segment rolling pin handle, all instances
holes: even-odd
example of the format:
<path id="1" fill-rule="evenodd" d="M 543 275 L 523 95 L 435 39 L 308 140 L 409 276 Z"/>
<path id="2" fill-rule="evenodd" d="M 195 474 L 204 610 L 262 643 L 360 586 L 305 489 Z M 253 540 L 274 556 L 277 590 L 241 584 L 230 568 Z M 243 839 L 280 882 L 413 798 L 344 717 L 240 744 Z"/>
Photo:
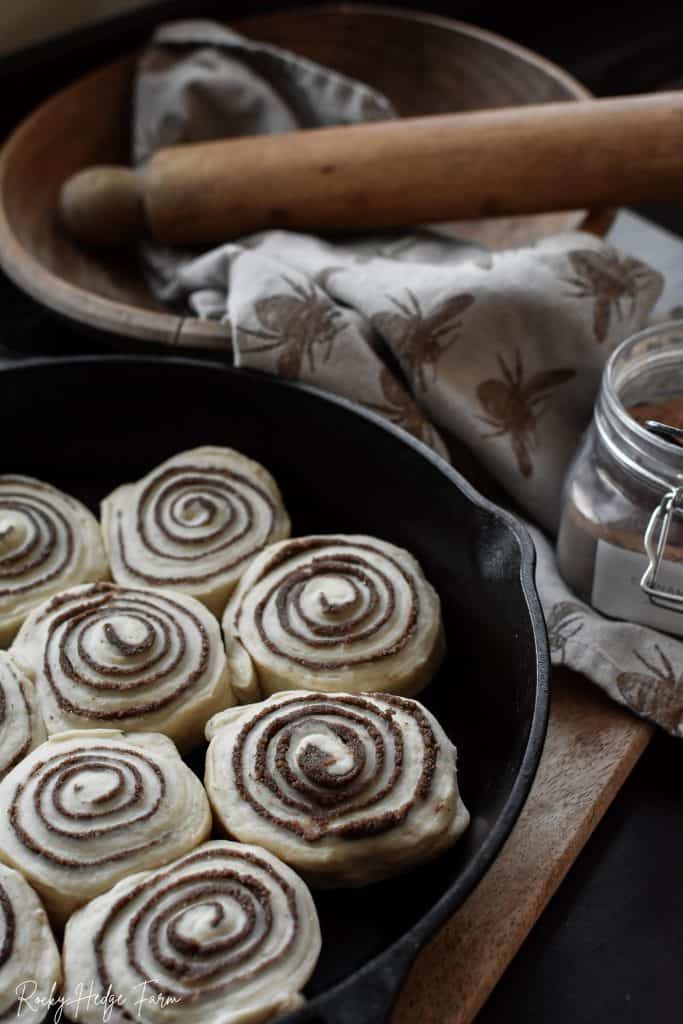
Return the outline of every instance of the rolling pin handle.
<path id="1" fill-rule="evenodd" d="M 71 234 L 84 243 L 93 246 L 125 244 L 139 239 L 145 234 L 146 228 L 143 200 L 141 175 L 130 168 L 104 165 L 84 169 L 66 180 L 61 189 L 59 199 L 59 210 L 62 221 Z"/>

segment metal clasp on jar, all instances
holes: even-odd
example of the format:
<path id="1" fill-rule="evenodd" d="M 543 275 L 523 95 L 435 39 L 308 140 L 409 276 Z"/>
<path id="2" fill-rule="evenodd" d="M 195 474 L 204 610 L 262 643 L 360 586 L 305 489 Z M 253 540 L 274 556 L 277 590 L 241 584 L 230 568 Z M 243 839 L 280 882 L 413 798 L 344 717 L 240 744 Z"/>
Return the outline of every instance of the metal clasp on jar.
<path id="1" fill-rule="evenodd" d="M 652 513 L 644 535 L 644 547 L 648 562 L 648 566 L 640 581 L 640 587 L 654 605 L 678 612 L 683 611 L 683 595 L 657 588 L 657 578 L 664 556 L 673 519 L 676 514 L 683 516 L 683 487 L 676 487 L 666 493 L 662 500 Z"/>

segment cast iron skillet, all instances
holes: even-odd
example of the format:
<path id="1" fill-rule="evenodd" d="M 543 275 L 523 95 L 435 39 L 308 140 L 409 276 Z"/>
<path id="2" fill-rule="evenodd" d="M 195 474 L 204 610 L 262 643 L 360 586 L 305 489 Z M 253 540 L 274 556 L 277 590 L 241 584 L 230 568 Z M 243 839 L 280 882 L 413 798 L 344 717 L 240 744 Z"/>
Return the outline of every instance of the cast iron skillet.
<path id="1" fill-rule="evenodd" d="M 284 1019 L 290 1024 L 378 1024 L 387 1017 L 408 966 L 427 939 L 458 908 L 492 862 L 521 810 L 540 758 L 548 714 L 549 661 L 543 620 L 533 581 L 534 550 L 525 531 L 513 517 L 482 498 L 457 472 L 404 432 L 347 402 L 299 385 L 227 368 L 219 363 L 173 358 L 99 356 L 25 361 L 0 372 L 0 435 L 6 439 L 0 472 L 26 473 L 46 480 L 81 498 L 96 512 L 99 500 L 118 483 L 134 480 L 172 453 L 205 443 L 231 445 L 267 465 L 280 484 L 297 533 L 322 532 L 370 533 L 404 546 L 416 555 L 441 596 L 449 653 L 437 677 L 420 698 L 435 712 L 458 747 L 463 797 L 472 815 L 471 827 L 453 850 L 431 865 L 372 887 L 315 894 L 323 932 L 322 958 L 307 989 L 308 1005 Z"/>

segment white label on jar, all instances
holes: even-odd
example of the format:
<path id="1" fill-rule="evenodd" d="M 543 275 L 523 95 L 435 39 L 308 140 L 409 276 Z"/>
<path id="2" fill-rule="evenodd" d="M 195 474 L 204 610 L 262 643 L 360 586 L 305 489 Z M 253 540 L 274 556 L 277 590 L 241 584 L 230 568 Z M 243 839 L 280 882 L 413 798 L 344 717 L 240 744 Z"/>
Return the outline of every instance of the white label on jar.
<path id="1" fill-rule="evenodd" d="M 655 605 L 640 588 L 640 581 L 647 567 L 648 561 L 644 553 L 633 552 L 599 539 L 597 545 L 594 568 L 591 603 L 598 610 L 612 617 L 642 624 L 676 635 L 683 635 L 683 603 L 679 612 Z M 683 563 L 669 562 L 663 562 L 657 574 L 656 589 L 683 596 Z"/>

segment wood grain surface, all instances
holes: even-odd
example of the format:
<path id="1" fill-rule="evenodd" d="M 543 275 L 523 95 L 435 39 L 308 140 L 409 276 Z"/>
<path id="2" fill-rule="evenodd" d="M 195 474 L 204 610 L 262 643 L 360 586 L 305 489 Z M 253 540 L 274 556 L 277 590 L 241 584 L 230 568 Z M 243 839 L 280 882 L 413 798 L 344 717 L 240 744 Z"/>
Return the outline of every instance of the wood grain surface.
<path id="1" fill-rule="evenodd" d="M 140 174 L 119 166 L 87 167 L 63 184 L 60 196 L 61 219 L 75 238 L 92 245 L 121 244 L 149 235 L 165 245 L 212 245 L 271 228 L 317 232 L 375 231 L 443 221 L 521 215 L 683 198 L 679 152 L 683 147 L 683 91 L 665 93 L 570 103 L 546 103 L 486 111 L 444 114 L 170 146 L 156 151 Z"/>
<path id="2" fill-rule="evenodd" d="M 614 705 L 583 678 L 563 669 L 555 671 L 548 736 L 538 773 L 525 808 L 496 862 L 469 899 L 415 960 L 391 1018 L 393 1024 L 466 1024 L 473 1020 L 581 850 L 653 735 L 653 727 Z"/>

